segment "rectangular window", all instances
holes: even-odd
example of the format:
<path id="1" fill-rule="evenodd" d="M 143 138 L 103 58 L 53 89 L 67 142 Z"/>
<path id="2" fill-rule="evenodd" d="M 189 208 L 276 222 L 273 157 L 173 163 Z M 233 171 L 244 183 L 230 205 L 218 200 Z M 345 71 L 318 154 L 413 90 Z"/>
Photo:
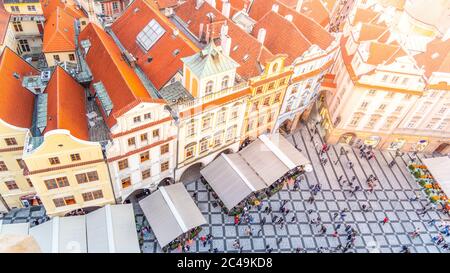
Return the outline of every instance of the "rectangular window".
<path id="1" fill-rule="evenodd" d="M 209 116 L 205 117 L 202 120 L 202 130 L 205 130 L 210 128 L 211 126 L 211 117 Z"/>
<path id="2" fill-rule="evenodd" d="M 149 141 L 148 140 L 148 135 L 146 132 L 145 134 L 141 134 L 140 137 L 141 142 Z"/>
<path id="3" fill-rule="evenodd" d="M 30 46 L 29 45 L 28 40 L 19 40 L 19 47 L 22 52 L 30 52 L 31 50 Z"/>
<path id="4" fill-rule="evenodd" d="M 169 144 L 165 144 L 161 146 L 160 147 L 160 151 L 161 155 L 164 154 L 168 153 L 169 151 Z"/>
<path id="5" fill-rule="evenodd" d="M 28 182 L 29 187 L 34 187 L 30 179 L 28 178 L 26 178 L 27 184 Z"/>
<path id="6" fill-rule="evenodd" d="M 44 182 L 48 190 L 69 186 L 69 183 L 67 177 L 58 177 L 60 178 L 44 180 Z"/>
<path id="7" fill-rule="evenodd" d="M 120 170 L 122 170 L 128 168 L 128 159 L 125 159 L 118 162 L 119 171 Z"/>
<path id="8" fill-rule="evenodd" d="M 88 172 L 87 175 L 89 182 L 96 181 L 100 180 L 99 179 L 99 177 L 97 171 L 90 171 L 92 172 Z"/>
<path id="9" fill-rule="evenodd" d="M 280 102 L 281 97 L 281 93 L 279 93 L 275 95 L 274 103 Z"/>
<path id="10" fill-rule="evenodd" d="M 53 201 L 55 205 L 55 207 L 61 207 L 66 205 L 63 198 L 57 198 L 53 199 Z"/>
<path id="11" fill-rule="evenodd" d="M 22 159 L 18 159 L 16 160 L 20 168 L 23 169 L 25 168 L 25 163 Z"/>
<path id="12" fill-rule="evenodd" d="M 195 123 L 193 122 L 189 122 L 191 123 L 187 124 L 187 131 L 186 133 L 188 137 L 191 137 L 195 135 Z"/>
<path id="13" fill-rule="evenodd" d="M 58 157 L 51 157 L 53 158 L 49 158 L 49 161 L 51 165 L 61 164 L 60 163 L 60 161 Z"/>
<path id="14" fill-rule="evenodd" d="M 238 116 L 238 110 L 236 107 L 231 113 L 231 119 L 233 120 L 237 118 Z"/>
<path id="15" fill-rule="evenodd" d="M 69 54 L 69 60 L 71 61 L 75 61 L 75 55 L 73 54 Z"/>
<path id="16" fill-rule="evenodd" d="M 18 6 L 11 6 L 11 11 L 14 12 L 19 12 L 20 11 Z"/>
<path id="17" fill-rule="evenodd" d="M 15 138 L 5 138 L 6 145 L 9 146 L 17 145 L 18 144 Z"/>
<path id="18" fill-rule="evenodd" d="M 221 134 L 216 134 L 214 138 L 214 147 L 216 147 L 222 145 L 222 134 L 220 133 Z"/>
<path id="19" fill-rule="evenodd" d="M 266 106 L 270 106 L 270 97 L 266 97 L 264 100 L 263 105 Z"/>
<path id="20" fill-rule="evenodd" d="M 149 160 L 150 158 L 149 151 L 147 151 L 145 152 L 140 154 L 140 161 L 141 163 Z"/>
<path id="21" fill-rule="evenodd" d="M 155 129 L 155 131 L 154 129 L 152 133 L 153 137 L 154 138 L 158 138 L 159 136 L 159 129 Z"/>
<path id="22" fill-rule="evenodd" d="M 76 204 L 76 202 L 74 196 L 66 196 L 68 197 L 64 197 L 64 200 L 66 205 L 71 205 Z"/>
<path id="23" fill-rule="evenodd" d="M 8 171 L 8 169 L 4 161 L 0 161 L 0 171 Z"/>
<path id="24" fill-rule="evenodd" d="M 218 113 L 217 122 L 218 124 L 222 124 L 225 123 L 226 119 L 226 112 L 223 110 Z"/>
<path id="25" fill-rule="evenodd" d="M 268 87 L 268 90 L 273 90 L 275 87 L 275 82 L 271 82 Z"/>
<path id="26" fill-rule="evenodd" d="M 129 177 L 127 177 L 121 180 L 122 188 L 124 189 L 130 186 L 131 186 L 131 178 Z"/>
<path id="27" fill-rule="evenodd" d="M 169 162 L 167 161 L 162 163 L 161 164 L 161 172 L 164 172 L 168 170 L 169 168 Z"/>
<path id="28" fill-rule="evenodd" d="M 31 5 L 27 6 L 28 11 L 36 11 L 36 7 Z"/>
<path id="29" fill-rule="evenodd" d="M 144 118 L 145 120 L 150 119 L 151 119 L 151 113 L 146 113 L 145 115 L 144 113 Z"/>
<path id="30" fill-rule="evenodd" d="M 92 201 L 94 199 L 92 193 L 93 192 L 85 192 L 87 193 L 82 193 L 82 197 L 85 202 Z"/>
<path id="31" fill-rule="evenodd" d="M 67 177 L 58 177 L 57 179 L 56 177 L 56 181 L 57 183 L 59 188 L 69 186 L 69 183 Z"/>
<path id="32" fill-rule="evenodd" d="M 263 92 L 263 86 L 259 86 L 256 90 L 256 94 L 259 95 L 257 94 L 262 94 Z"/>
<path id="33" fill-rule="evenodd" d="M 208 149 L 208 140 L 204 140 L 200 142 L 200 153 L 206 152 Z"/>
<path id="34" fill-rule="evenodd" d="M 79 184 L 86 183 L 88 182 L 87 174 L 83 173 L 84 174 L 79 174 L 75 175 L 76 179 Z"/>
<path id="35" fill-rule="evenodd" d="M 9 190 L 12 190 L 19 189 L 15 181 L 6 181 L 5 184 Z"/>
<path id="36" fill-rule="evenodd" d="M 128 146 L 132 146 L 136 144 L 135 142 L 135 138 L 133 137 L 131 138 L 129 138 L 128 141 Z"/>
<path id="37" fill-rule="evenodd" d="M 134 123 L 138 123 L 141 122 L 141 117 L 139 116 L 137 116 L 133 118 Z"/>
<path id="38" fill-rule="evenodd" d="M 97 190 L 92 192 L 94 199 L 99 199 L 103 198 L 103 195 L 102 190 Z"/>
<path id="39" fill-rule="evenodd" d="M 185 157 L 186 159 L 190 158 L 194 156 L 194 146 L 189 146 L 191 147 L 187 147 L 185 150 Z"/>
<path id="40" fill-rule="evenodd" d="M 142 171 L 142 178 L 143 180 L 151 177 L 151 170 L 149 169 Z"/>
<path id="41" fill-rule="evenodd" d="M 55 62 L 60 62 L 60 56 L 58 55 L 53 55 L 53 58 Z"/>
<path id="42" fill-rule="evenodd" d="M 21 22 L 13 22 L 13 26 L 15 31 L 18 32 L 22 32 L 23 30 L 23 28 Z"/>
<path id="43" fill-rule="evenodd" d="M 259 106 L 259 102 L 254 102 L 252 105 L 251 111 L 254 112 L 254 111 L 258 111 Z"/>
<path id="44" fill-rule="evenodd" d="M 47 179 L 49 180 L 44 180 L 44 182 L 48 190 L 54 189 L 58 187 L 55 179 Z"/>
<path id="45" fill-rule="evenodd" d="M 81 160 L 80 154 L 76 153 L 78 154 L 71 154 L 70 156 L 72 161 L 77 161 Z"/>

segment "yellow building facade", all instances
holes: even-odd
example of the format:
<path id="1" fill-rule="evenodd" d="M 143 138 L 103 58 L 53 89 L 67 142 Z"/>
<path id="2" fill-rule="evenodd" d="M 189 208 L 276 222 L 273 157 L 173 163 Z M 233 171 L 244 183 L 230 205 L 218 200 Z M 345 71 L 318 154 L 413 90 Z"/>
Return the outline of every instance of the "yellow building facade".
<path id="1" fill-rule="evenodd" d="M 100 143 L 81 140 L 71 135 L 69 131 L 65 130 L 54 130 L 39 138 L 28 136 L 26 140 L 28 144 L 43 142 L 38 147 L 25 150 L 23 158 L 26 164 L 28 177 L 33 184 L 36 191 L 40 198 L 42 203 L 46 209 L 48 215 L 53 216 L 61 216 L 71 211 L 82 208 L 101 206 L 114 203 L 114 198 L 107 168 L 103 155 Z"/>

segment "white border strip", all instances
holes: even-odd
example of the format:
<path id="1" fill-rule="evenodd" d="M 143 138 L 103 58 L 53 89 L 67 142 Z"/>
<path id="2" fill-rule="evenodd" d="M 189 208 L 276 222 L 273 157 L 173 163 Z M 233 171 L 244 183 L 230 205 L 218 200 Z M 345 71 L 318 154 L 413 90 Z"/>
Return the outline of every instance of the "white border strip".
<path id="1" fill-rule="evenodd" d="M 57 216 L 52 219 L 52 253 L 59 253 L 59 241 L 60 223 L 60 218 Z"/>
<path id="2" fill-rule="evenodd" d="M 187 232 L 189 230 L 186 226 L 181 216 L 178 212 L 174 205 L 165 188 L 166 187 L 160 187 L 159 189 L 163 197 L 166 202 L 179 225 L 183 232 Z"/>
<path id="3" fill-rule="evenodd" d="M 265 135 L 260 135 L 259 138 L 278 158 L 281 161 L 287 166 L 289 170 L 291 170 L 297 167 L 278 147 Z"/>
<path id="4" fill-rule="evenodd" d="M 256 190 L 246 177 L 245 177 L 237 167 L 226 154 L 222 154 L 222 155 L 227 162 L 239 176 L 244 182 L 251 191 L 256 191 Z"/>
<path id="5" fill-rule="evenodd" d="M 110 206 L 109 204 L 105 206 L 105 216 L 107 232 L 108 244 L 108 248 L 110 253 L 115 253 L 116 251 L 114 239 L 114 232 L 112 219 L 111 204 Z"/>

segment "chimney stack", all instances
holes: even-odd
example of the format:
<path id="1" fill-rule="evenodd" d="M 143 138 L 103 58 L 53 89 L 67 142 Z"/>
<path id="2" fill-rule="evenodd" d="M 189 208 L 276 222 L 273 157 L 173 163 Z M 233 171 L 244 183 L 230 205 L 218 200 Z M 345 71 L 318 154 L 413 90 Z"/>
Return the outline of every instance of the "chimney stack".
<path id="1" fill-rule="evenodd" d="M 227 1 L 223 3 L 222 12 L 223 15 L 228 18 L 230 17 L 231 7 L 231 3 Z"/>
<path id="2" fill-rule="evenodd" d="M 303 2 L 303 0 L 297 0 L 297 2 L 295 10 L 300 13 L 302 8 Z"/>
<path id="3" fill-rule="evenodd" d="M 272 7 L 272 11 L 276 13 L 278 13 L 279 9 L 279 5 L 278 4 L 274 4 Z"/>
<path id="4" fill-rule="evenodd" d="M 259 28 L 257 39 L 259 43 L 264 44 L 266 35 L 266 29 L 262 28 L 260 30 Z"/>
<path id="5" fill-rule="evenodd" d="M 221 28 L 221 43 L 222 51 L 224 54 L 224 55 L 228 56 L 230 55 L 231 47 L 231 37 L 228 36 L 228 27 L 225 23 Z"/>

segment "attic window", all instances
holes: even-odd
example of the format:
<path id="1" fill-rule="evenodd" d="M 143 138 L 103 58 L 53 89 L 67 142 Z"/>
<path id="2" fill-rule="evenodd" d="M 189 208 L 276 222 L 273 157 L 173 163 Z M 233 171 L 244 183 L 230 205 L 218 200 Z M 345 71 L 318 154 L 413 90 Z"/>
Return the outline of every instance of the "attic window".
<path id="1" fill-rule="evenodd" d="M 14 72 L 13 75 L 16 79 L 20 79 L 20 75 L 18 73 Z"/>
<path id="2" fill-rule="evenodd" d="M 152 62 L 153 58 L 152 57 L 148 57 L 147 60 L 148 63 Z"/>
<path id="3" fill-rule="evenodd" d="M 245 62 L 249 60 L 250 57 L 247 53 L 245 56 L 244 54 L 243 61 Z"/>
<path id="4" fill-rule="evenodd" d="M 173 56 L 177 56 L 180 52 L 180 50 L 178 49 L 176 49 L 172 52 Z"/>

